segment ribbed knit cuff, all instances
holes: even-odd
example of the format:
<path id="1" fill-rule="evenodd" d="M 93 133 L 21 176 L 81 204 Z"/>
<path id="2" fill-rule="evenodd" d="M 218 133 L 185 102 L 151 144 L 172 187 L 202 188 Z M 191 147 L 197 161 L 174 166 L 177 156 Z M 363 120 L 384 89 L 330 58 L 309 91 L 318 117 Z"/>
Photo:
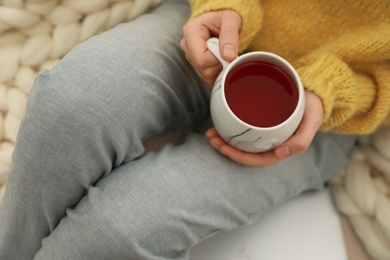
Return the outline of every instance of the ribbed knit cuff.
<path id="1" fill-rule="evenodd" d="M 324 110 L 324 118 L 321 130 L 341 133 L 356 134 L 362 134 L 372 132 L 375 125 L 371 120 L 362 120 L 373 105 L 375 99 L 376 91 L 374 82 L 367 76 L 357 74 L 352 71 L 347 64 L 343 62 L 334 55 L 325 55 L 317 59 L 313 60 L 297 70 L 300 77 L 305 88 L 314 92 L 322 99 Z"/>
<path id="2" fill-rule="evenodd" d="M 197 0 L 191 0 L 192 12 L 193 12 L 191 18 L 193 18 L 207 12 L 212 11 L 224 10 L 229 9 L 234 10 L 240 14 L 242 18 L 242 28 L 240 34 L 240 44 L 239 51 L 246 49 L 253 39 L 261 27 L 263 15 L 261 5 L 259 0 L 246 0 L 244 4 L 241 0 L 221 0 L 217 1 Z"/>

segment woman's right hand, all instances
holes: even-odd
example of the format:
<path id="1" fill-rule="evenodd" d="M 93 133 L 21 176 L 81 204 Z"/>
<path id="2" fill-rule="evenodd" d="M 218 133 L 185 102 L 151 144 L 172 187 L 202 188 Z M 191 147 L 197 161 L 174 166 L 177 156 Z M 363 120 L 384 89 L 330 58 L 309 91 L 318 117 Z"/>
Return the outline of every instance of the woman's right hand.
<path id="1" fill-rule="evenodd" d="M 180 43 L 187 59 L 209 87 L 212 87 L 217 77 L 221 70 L 221 64 L 213 54 L 207 49 L 206 42 L 209 38 L 214 37 L 219 38 L 220 53 L 226 61 L 232 61 L 237 57 L 239 45 L 239 34 L 242 24 L 241 16 L 235 11 L 231 10 L 219 10 L 205 13 L 188 21 L 188 22 L 183 29 L 183 38 Z"/>

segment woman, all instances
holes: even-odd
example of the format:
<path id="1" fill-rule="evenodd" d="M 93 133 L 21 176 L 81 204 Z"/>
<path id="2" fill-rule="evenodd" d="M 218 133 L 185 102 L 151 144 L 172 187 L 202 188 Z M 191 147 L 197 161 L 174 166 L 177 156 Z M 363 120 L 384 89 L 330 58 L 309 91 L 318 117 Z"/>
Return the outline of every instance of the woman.
<path id="1" fill-rule="evenodd" d="M 389 25 L 390 10 L 388 1 L 302 1 L 271 1 L 249 0 L 244 5 L 239 0 L 213 1 L 191 0 L 192 20 L 189 2 L 182 0 L 167 0 L 151 13 L 90 39 L 73 50 L 52 70 L 43 72 L 38 76 L 29 97 L 27 112 L 20 128 L 0 218 L 0 259 L 188 259 L 188 248 L 221 230 L 231 230 L 257 220 L 264 211 L 307 190 L 320 189 L 338 168 L 345 164 L 356 135 L 373 132 L 380 124 L 389 123 L 388 113 L 390 104 Z M 265 50 L 275 52 L 290 61 L 298 71 L 306 89 L 306 107 L 304 118 L 295 135 L 273 151 L 260 154 L 243 153 L 224 143 L 212 127 L 208 109 L 210 87 L 220 70 L 220 65 L 213 55 L 206 50 L 205 41 L 212 36 L 219 37 L 224 58 L 231 61 L 242 50 Z M 187 132 L 184 142 L 179 146 L 166 145 L 161 151 L 143 156 L 145 140 L 154 135 L 179 130 Z"/>

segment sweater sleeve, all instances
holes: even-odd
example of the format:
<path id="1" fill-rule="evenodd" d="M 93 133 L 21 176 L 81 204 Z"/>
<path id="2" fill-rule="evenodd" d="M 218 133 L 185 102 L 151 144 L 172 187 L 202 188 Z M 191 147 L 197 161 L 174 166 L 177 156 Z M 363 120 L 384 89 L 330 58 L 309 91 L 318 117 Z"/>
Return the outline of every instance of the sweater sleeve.
<path id="1" fill-rule="evenodd" d="M 296 67 L 306 89 L 314 91 L 322 100 L 324 107 L 324 116 L 321 130 L 347 134 L 370 134 L 383 124 L 389 125 L 390 107 L 390 28 L 388 23 L 367 25 L 345 34 L 336 39 L 325 44 L 318 49 L 304 56 L 297 62 Z"/>
<path id="2" fill-rule="evenodd" d="M 332 54 L 325 54 L 310 60 L 306 60 L 307 64 L 299 68 L 298 72 L 306 89 L 313 91 L 321 98 L 324 106 L 324 117 L 321 130 L 345 134 L 368 134 L 373 132 L 380 124 L 389 124 L 390 96 L 390 61 L 374 62 L 360 62 L 347 64 L 338 57 Z"/>
<path id="3" fill-rule="evenodd" d="M 234 10 L 240 14 L 242 19 L 242 28 L 240 34 L 240 44 L 239 51 L 246 49 L 261 28 L 263 14 L 260 1 L 258 0 L 247 0 L 244 5 L 241 0 L 191 0 L 192 14 L 191 18 L 193 18 L 207 12 L 213 11 L 224 10 L 229 9 Z"/>

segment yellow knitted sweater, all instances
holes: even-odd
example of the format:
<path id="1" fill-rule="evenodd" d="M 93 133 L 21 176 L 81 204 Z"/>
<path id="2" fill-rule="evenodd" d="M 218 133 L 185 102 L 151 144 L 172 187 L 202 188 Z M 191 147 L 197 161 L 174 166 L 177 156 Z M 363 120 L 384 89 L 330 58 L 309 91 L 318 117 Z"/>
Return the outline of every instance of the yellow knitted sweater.
<path id="1" fill-rule="evenodd" d="M 349 134 L 369 134 L 382 124 L 390 125 L 390 0 L 372 0 L 368 1 L 358 0 L 310 0 L 306 1 L 298 0 L 191 0 L 193 17 L 209 11 L 228 9 L 236 10 L 242 17 L 243 23 L 240 35 L 240 50 L 260 50 L 273 52 L 287 59 L 297 70 L 305 87 L 313 91 L 322 99 L 324 107 L 324 117 L 321 130 Z"/>

